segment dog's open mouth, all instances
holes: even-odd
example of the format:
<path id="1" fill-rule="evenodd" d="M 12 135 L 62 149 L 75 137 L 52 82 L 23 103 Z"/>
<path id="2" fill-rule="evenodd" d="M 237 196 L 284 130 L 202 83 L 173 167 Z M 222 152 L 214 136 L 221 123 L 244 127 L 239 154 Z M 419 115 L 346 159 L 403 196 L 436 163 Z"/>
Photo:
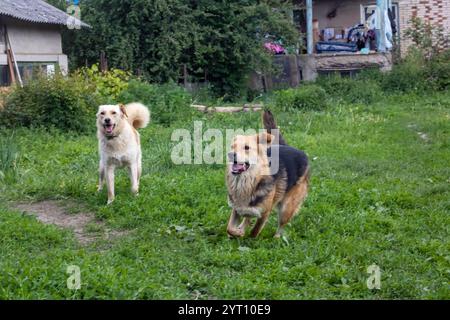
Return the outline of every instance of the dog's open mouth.
<path id="1" fill-rule="evenodd" d="M 240 174 L 248 170 L 249 166 L 250 166 L 249 163 L 245 162 L 247 163 L 233 163 L 231 170 L 232 174 Z"/>
<path id="2" fill-rule="evenodd" d="M 106 134 L 110 135 L 112 134 L 115 127 L 115 124 L 105 124 L 104 127 Z"/>

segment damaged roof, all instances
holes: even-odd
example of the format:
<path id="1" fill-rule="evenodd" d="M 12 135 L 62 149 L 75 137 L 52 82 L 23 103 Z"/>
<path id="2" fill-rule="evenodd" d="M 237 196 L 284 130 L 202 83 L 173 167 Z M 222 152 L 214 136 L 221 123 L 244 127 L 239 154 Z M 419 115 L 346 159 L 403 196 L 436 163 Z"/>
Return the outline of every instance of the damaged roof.
<path id="1" fill-rule="evenodd" d="M 66 13 L 58 9 L 44 1 L 40 0 L 0 0 L 0 15 L 4 15 L 28 22 L 62 25 L 67 25 L 70 16 Z M 71 18 L 79 22 L 82 27 L 90 27 L 89 25 L 77 19 Z"/>

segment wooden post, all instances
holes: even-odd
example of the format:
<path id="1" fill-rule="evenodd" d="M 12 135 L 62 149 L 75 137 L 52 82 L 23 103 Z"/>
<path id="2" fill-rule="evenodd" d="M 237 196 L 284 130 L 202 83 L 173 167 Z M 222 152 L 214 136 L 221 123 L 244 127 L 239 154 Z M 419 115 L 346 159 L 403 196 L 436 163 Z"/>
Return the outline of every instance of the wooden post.
<path id="1" fill-rule="evenodd" d="M 312 54 L 313 52 L 313 13 L 312 0 L 306 0 L 306 7 L 307 37 L 307 54 Z"/>
<path id="2" fill-rule="evenodd" d="M 100 58 L 100 68 L 101 72 L 107 72 L 108 70 L 108 65 L 106 55 L 104 51 L 101 51 Z"/>
<path id="3" fill-rule="evenodd" d="M 20 86 L 23 87 L 23 82 L 20 73 L 19 68 L 17 63 L 12 45 L 10 40 L 8 31 L 6 25 L 5 27 L 5 31 L 8 51 L 9 53 L 9 60 L 11 64 L 10 65 L 15 67 L 15 69 L 17 76 L 18 81 Z M 14 71 L 11 72 L 11 76 L 12 80 L 14 78 L 15 80 Z"/>

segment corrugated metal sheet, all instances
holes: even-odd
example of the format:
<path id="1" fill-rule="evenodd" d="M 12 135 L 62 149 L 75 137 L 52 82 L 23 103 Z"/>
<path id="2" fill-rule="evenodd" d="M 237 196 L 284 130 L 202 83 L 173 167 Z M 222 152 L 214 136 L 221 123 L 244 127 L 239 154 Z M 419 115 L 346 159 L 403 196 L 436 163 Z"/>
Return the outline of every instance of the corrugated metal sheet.
<path id="1" fill-rule="evenodd" d="M 69 15 L 62 11 L 41 0 L 0 0 L 0 15 L 8 16 L 25 21 L 37 23 L 41 23 L 63 25 L 67 25 Z M 81 26 L 88 27 L 90 26 L 80 21 Z"/>

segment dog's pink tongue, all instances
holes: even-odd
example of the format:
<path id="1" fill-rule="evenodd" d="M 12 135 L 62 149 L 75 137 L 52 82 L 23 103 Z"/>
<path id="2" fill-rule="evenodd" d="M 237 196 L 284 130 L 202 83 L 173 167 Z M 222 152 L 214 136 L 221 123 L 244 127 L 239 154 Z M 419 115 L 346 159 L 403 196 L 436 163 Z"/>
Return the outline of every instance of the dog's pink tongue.
<path id="1" fill-rule="evenodd" d="M 240 173 L 245 171 L 245 164 L 243 164 L 235 163 L 234 165 L 233 163 L 232 170 L 234 172 L 238 172 Z"/>
<path id="2" fill-rule="evenodd" d="M 106 131 L 109 135 L 110 134 L 113 132 L 113 126 L 109 126 L 111 127 L 106 127 Z"/>

